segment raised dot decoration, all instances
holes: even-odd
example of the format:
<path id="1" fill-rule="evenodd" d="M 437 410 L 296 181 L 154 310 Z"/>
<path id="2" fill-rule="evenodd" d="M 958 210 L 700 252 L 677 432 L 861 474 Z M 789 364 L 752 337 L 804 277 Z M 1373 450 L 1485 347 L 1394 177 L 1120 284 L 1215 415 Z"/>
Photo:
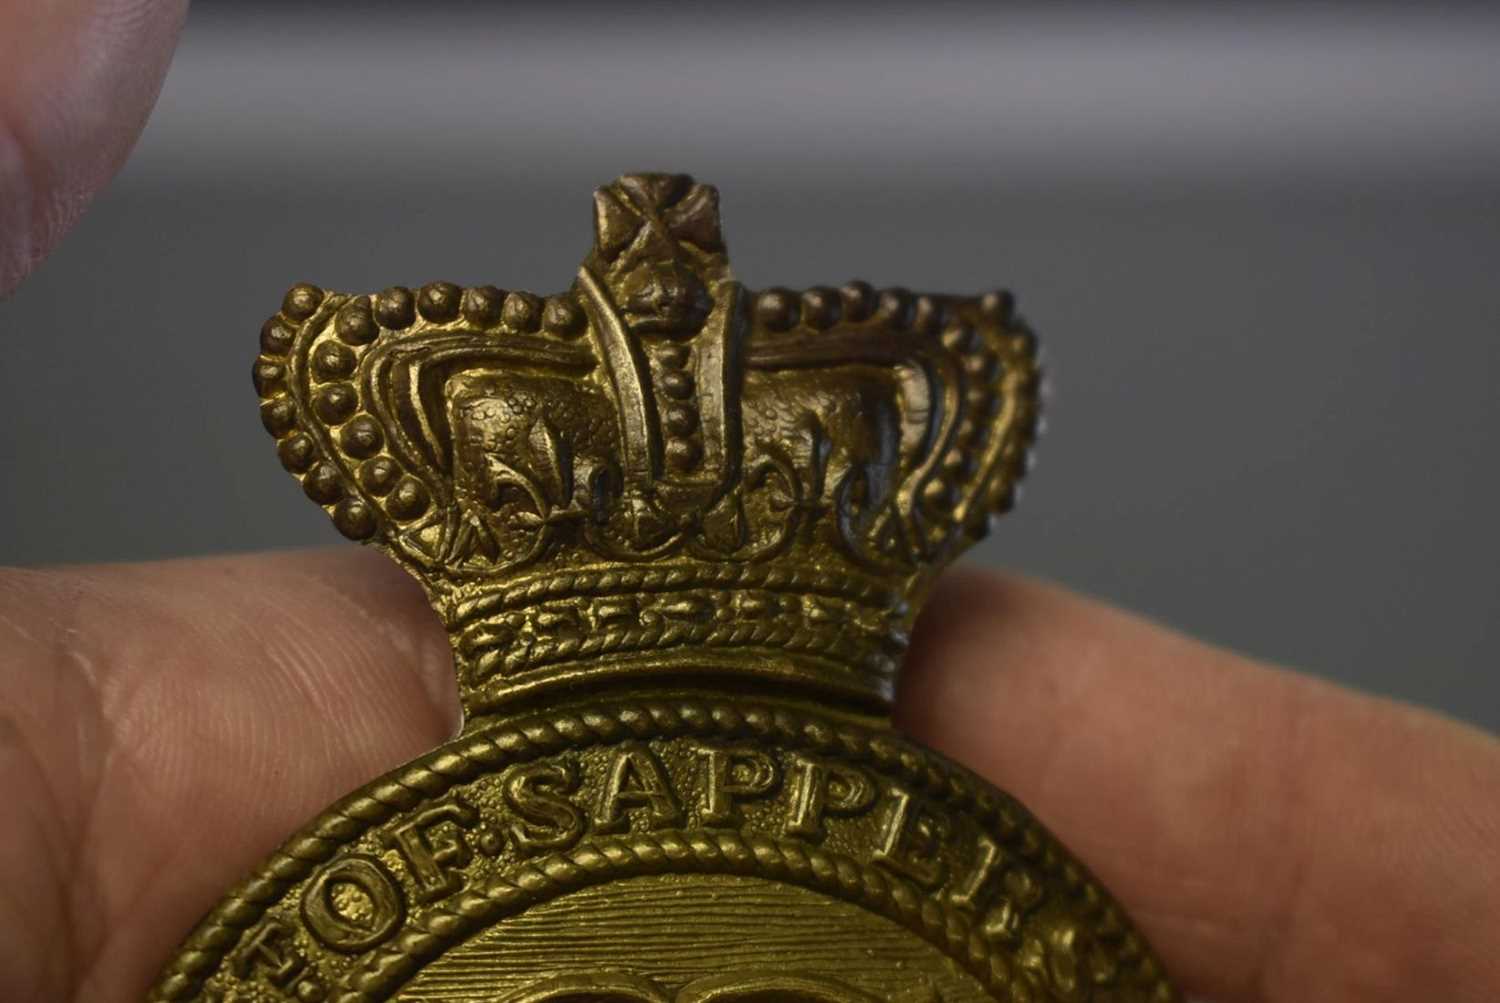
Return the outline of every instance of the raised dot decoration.
<path id="1" fill-rule="evenodd" d="M 684 436 L 689 435 L 696 430 L 699 420 L 698 413 L 688 405 L 677 403 L 673 403 L 666 408 L 664 414 L 664 423 L 669 432 L 678 436 Z"/>
<path id="2" fill-rule="evenodd" d="M 282 440 L 278 446 L 278 456 L 284 468 L 293 473 L 301 473 L 309 468 L 316 457 L 315 445 L 306 433 L 297 433 Z"/>
<path id="3" fill-rule="evenodd" d="M 262 353 L 269 356 L 282 357 L 289 352 L 297 331 L 280 316 L 269 318 L 262 327 L 260 343 Z"/>
<path id="4" fill-rule="evenodd" d="M 662 346 L 657 352 L 657 357 L 663 366 L 673 369 L 683 369 L 689 361 L 691 351 L 687 345 L 679 343 L 671 343 Z"/>
<path id="5" fill-rule="evenodd" d="M 320 504 L 331 504 L 339 500 L 344 494 L 343 485 L 336 467 L 328 461 L 321 461 L 311 468 L 303 479 L 304 493 L 312 500 Z"/>
<path id="6" fill-rule="evenodd" d="M 816 329 L 827 329 L 840 319 L 842 308 L 840 296 L 835 290 L 824 287 L 815 287 L 804 291 L 801 297 L 801 312 L 802 322 Z"/>
<path id="7" fill-rule="evenodd" d="M 364 345 L 374 340 L 379 329 L 372 315 L 371 302 L 362 296 L 341 307 L 335 318 L 334 327 L 336 335 L 344 342 L 351 345 Z"/>
<path id="8" fill-rule="evenodd" d="M 923 499 L 934 509 L 941 512 L 950 511 L 957 503 L 957 492 L 953 485 L 940 478 L 933 478 L 924 485 L 922 492 Z"/>
<path id="9" fill-rule="evenodd" d="M 290 398 L 283 396 L 266 402 L 261 406 L 261 415 L 263 426 L 270 435 L 279 438 L 287 434 L 295 427 L 296 419 L 295 406 Z"/>
<path id="10" fill-rule="evenodd" d="M 379 424 L 371 415 L 361 414 L 348 422 L 340 433 L 340 446 L 347 455 L 356 458 L 369 458 L 379 451 L 383 444 L 383 434 Z"/>
<path id="11" fill-rule="evenodd" d="M 686 473 L 696 469 L 702 460 L 703 452 L 701 444 L 690 438 L 699 424 L 699 414 L 691 406 L 683 403 L 669 403 L 663 411 L 663 423 L 669 437 L 663 449 L 668 467 L 679 473 Z M 667 396 L 681 401 L 691 397 L 695 388 L 692 376 L 684 371 L 691 361 L 691 351 L 688 345 L 680 343 L 668 343 L 657 348 L 655 355 L 661 369 L 659 380 L 661 390 Z"/>
<path id="12" fill-rule="evenodd" d="M 944 309 L 942 303 L 935 297 L 925 295 L 917 297 L 915 302 L 911 324 L 913 328 L 922 333 L 931 334 L 936 333 L 942 326 L 944 315 Z"/>
<path id="13" fill-rule="evenodd" d="M 688 373 L 677 370 L 668 370 L 662 374 L 660 381 L 662 392 L 668 396 L 680 400 L 686 399 L 692 396 L 694 389 L 694 381 Z"/>
<path id="14" fill-rule="evenodd" d="M 462 293 L 459 287 L 450 282 L 434 282 L 422 287 L 418 295 L 416 307 L 423 318 L 434 323 L 444 323 L 457 317 L 459 313 Z"/>
<path id="15" fill-rule="evenodd" d="M 569 295 L 549 297 L 544 304 L 542 318 L 543 328 L 550 334 L 564 338 L 571 338 L 581 334 L 584 328 L 584 314 L 577 302 Z"/>
<path id="16" fill-rule="evenodd" d="M 372 495 L 384 496 L 392 490 L 401 476 L 401 469 L 390 457 L 376 457 L 362 464 L 359 469 L 358 476 L 361 486 Z"/>
<path id="17" fill-rule="evenodd" d="M 1014 321 L 1015 301 L 1013 294 L 1005 290 L 997 290 L 986 294 L 980 299 L 979 308 L 981 313 L 986 319 L 1004 326 L 1008 326 Z"/>
<path id="18" fill-rule="evenodd" d="M 702 456 L 702 449 L 695 441 L 681 438 L 676 438 L 669 441 L 665 447 L 666 459 L 671 467 L 680 472 L 685 472 L 694 469 L 700 461 Z"/>
<path id="19" fill-rule="evenodd" d="M 839 292 L 844 317 L 851 322 L 860 322 L 868 319 L 876 307 L 876 295 L 873 289 L 868 283 L 858 280 L 854 280 L 844 285 Z"/>
<path id="20" fill-rule="evenodd" d="M 320 419 L 330 425 L 338 425 L 348 419 L 357 407 L 357 396 L 353 387 L 343 382 L 322 387 L 316 394 L 313 403 L 313 410 Z"/>
<path id="21" fill-rule="evenodd" d="M 951 449 L 942 457 L 942 468 L 948 474 L 961 478 L 967 478 L 974 473 L 976 465 L 975 457 L 970 451 L 958 449 Z"/>
<path id="22" fill-rule="evenodd" d="M 506 293 L 491 284 L 467 289 L 463 292 L 460 304 L 460 310 L 464 319 L 470 323 L 483 328 L 491 327 L 499 322 Z"/>
<path id="23" fill-rule="evenodd" d="M 966 355 L 979 349 L 981 342 L 974 328 L 961 320 L 955 319 L 943 330 L 942 339 L 944 346 L 953 352 Z"/>
<path id="24" fill-rule="evenodd" d="M 968 373 L 983 385 L 994 379 L 1000 368 L 1000 360 L 992 353 L 985 351 L 977 351 L 964 358 L 964 367 Z"/>
<path id="25" fill-rule="evenodd" d="M 369 505 L 357 498 L 349 497 L 339 502 L 334 511 L 332 518 L 337 529 L 346 537 L 353 540 L 365 540 L 372 536 L 377 528 L 375 515 Z"/>
<path id="26" fill-rule="evenodd" d="M 303 321 L 312 316 L 324 299 L 325 294 L 319 287 L 305 283 L 300 283 L 290 288 L 283 299 L 282 312 L 286 317 L 296 321 Z"/>
<path id="27" fill-rule="evenodd" d="M 258 394 L 263 398 L 268 397 L 284 389 L 284 381 L 286 373 L 285 367 L 281 363 L 262 360 L 257 360 L 253 367 L 252 374 L 252 380 Z"/>
<path id="28" fill-rule="evenodd" d="M 319 381 L 332 381 L 347 377 L 353 373 L 356 365 L 356 359 L 352 350 L 338 341 L 325 340 L 313 351 L 311 363 L 312 372 Z"/>
<path id="29" fill-rule="evenodd" d="M 910 325 L 912 317 L 912 296 L 906 289 L 897 287 L 880 291 L 877 301 L 876 317 L 896 328 L 904 328 Z"/>
<path id="30" fill-rule="evenodd" d="M 409 475 L 402 477 L 390 495 L 387 505 L 388 511 L 398 519 L 409 520 L 421 516 L 426 510 L 430 502 L 429 494 L 422 483 Z"/>
<path id="31" fill-rule="evenodd" d="M 309 979 L 303 979 L 296 984 L 297 1000 L 301 1003 L 324 1003 L 327 996 L 325 988 L 318 983 Z"/>
<path id="32" fill-rule="evenodd" d="M 373 307 L 373 313 L 376 320 L 384 327 L 395 330 L 404 329 L 414 323 L 416 314 L 415 299 L 410 289 L 403 287 L 390 287 L 377 295 Z"/>
<path id="33" fill-rule="evenodd" d="M 767 330 L 776 332 L 785 331 L 798 323 L 800 311 L 797 299 L 788 289 L 773 288 L 761 292 L 756 300 L 754 311 L 756 321 Z"/>
<path id="34" fill-rule="evenodd" d="M 501 322 L 507 330 L 519 333 L 531 333 L 537 330 L 540 322 L 541 304 L 539 298 L 529 293 L 519 292 L 512 292 L 505 299 L 501 315 Z"/>

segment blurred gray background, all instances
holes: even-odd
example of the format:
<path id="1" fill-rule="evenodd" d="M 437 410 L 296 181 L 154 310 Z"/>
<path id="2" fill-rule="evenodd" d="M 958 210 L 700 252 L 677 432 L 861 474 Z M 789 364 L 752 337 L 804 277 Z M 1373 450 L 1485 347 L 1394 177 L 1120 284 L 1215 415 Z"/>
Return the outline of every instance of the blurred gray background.
<path id="1" fill-rule="evenodd" d="M 686 170 L 719 185 L 736 270 L 751 286 L 866 280 L 941 291 L 1012 287 L 1045 341 L 1052 386 L 1048 431 L 1021 507 L 971 559 L 1062 580 L 1222 644 L 1500 728 L 1500 537 L 1495 526 L 1500 476 L 1500 13 L 1479 6 L 995 7 L 971 4 L 841 5 L 318 4 L 197 3 L 154 118 L 128 167 L 55 256 L 0 311 L 0 562 L 29 564 L 117 560 L 338 542 L 336 532 L 281 471 L 258 421 L 248 374 L 260 324 L 295 279 L 353 291 L 439 279 L 550 291 L 565 286 L 590 239 L 590 189 L 627 169 Z"/>

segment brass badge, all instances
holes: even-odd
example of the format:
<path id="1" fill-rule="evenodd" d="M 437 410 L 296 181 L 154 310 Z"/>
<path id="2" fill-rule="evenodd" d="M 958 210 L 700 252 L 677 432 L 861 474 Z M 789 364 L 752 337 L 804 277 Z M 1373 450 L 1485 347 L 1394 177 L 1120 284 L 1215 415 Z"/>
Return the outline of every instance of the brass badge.
<path id="1" fill-rule="evenodd" d="M 457 739 L 345 798 L 294 836 L 192 932 L 150 997 L 155 1001 L 638 1003 L 1171 1001 L 1178 998 L 1151 952 L 1104 890 L 1011 798 L 891 730 L 886 718 L 910 626 L 936 572 L 1009 506 L 1037 421 L 1035 342 L 1003 292 L 969 299 L 849 286 L 752 293 L 730 277 L 715 189 L 679 175 L 621 176 L 594 196 L 595 243 L 568 291 L 548 297 L 439 283 L 351 297 L 299 284 L 263 329 L 254 379 L 282 463 L 346 537 L 376 545 L 419 580 L 450 634 L 466 724 Z"/>

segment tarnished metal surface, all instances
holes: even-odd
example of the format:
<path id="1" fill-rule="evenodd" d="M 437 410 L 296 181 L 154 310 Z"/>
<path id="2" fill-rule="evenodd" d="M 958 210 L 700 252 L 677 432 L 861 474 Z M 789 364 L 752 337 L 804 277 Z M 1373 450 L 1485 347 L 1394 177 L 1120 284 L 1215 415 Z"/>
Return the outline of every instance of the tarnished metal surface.
<path id="1" fill-rule="evenodd" d="M 263 329 L 253 377 L 282 462 L 347 537 L 376 545 L 421 581 L 451 640 L 466 725 L 459 738 L 344 799 L 295 836 L 193 932 L 151 996 L 158 1001 L 372 1000 L 680 1003 L 862 1000 L 1169 1001 L 1177 998 L 1149 949 L 1101 887 L 1011 798 L 889 729 L 887 713 L 911 624 L 936 572 L 1010 505 L 1038 419 L 1035 341 L 1002 291 L 971 298 L 847 286 L 750 292 L 730 276 L 715 189 L 676 174 L 626 175 L 594 194 L 595 244 L 566 292 L 548 296 L 440 283 L 353 296 L 297 285 Z"/>

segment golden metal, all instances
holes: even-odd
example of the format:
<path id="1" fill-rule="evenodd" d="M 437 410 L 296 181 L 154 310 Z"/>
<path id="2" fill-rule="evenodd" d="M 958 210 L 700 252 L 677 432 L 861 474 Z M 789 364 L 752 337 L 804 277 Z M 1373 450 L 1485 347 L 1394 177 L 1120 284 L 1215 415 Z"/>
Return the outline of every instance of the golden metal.
<path id="1" fill-rule="evenodd" d="M 715 189 L 677 174 L 626 175 L 594 194 L 595 244 L 568 291 L 548 297 L 439 283 L 352 297 L 298 284 L 263 329 L 253 377 L 282 462 L 345 536 L 378 546 L 420 581 L 450 634 L 466 723 L 460 737 L 332 806 L 226 897 L 189 938 L 150 997 L 155 1001 L 362 1003 L 375 1000 L 645 1003 L 1175 1001 L 1158 961 L 1106 893 L 1013 799 L 890 729 L 887 714 L 910 625 L 936 571 L 1009 506 L 1037 423 L 1036 343 L 1004 292 L 968 298 L 848 286 L 750 293 L 730 276 Z"/>

